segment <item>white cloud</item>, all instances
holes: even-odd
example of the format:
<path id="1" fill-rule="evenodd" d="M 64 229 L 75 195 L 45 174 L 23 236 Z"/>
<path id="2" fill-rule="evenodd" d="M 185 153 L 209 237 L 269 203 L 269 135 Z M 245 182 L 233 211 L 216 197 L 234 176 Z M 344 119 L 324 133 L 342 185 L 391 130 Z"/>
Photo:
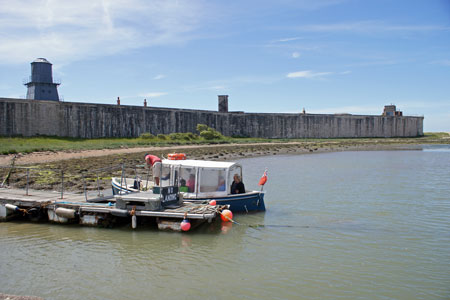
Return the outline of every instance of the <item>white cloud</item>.
<path id="1" fill-rule="evenodd" d="M 0 64 L 29 62 L 38 57 L 45 57 L 60 63 L 73 61 L 89 57 L 118 53 L 132 49 L 157 45 L 183 43 L 193 38 L 191 34 L 199 25 L 203 17 L 207 14 L 197 1 L 155 0 L 151 1 L 139 0 L 119 0 L 115 1 L 95 0 L 62 1 L 52 0 L 20 0 L 14 1 L 0 0 L 0 35 L 2 39 L 0 46 Z"/>
<path id="2" fill-rule="evenodd" d="M 154 80 L 158 80 L 162 79 L 166 77 L 166 75 L 160 74 L 159 74 L 154 77 L 153 78 Z"/>
<path id="3" fill-rule="evenodd" d="M 222 91 L 228 89 L 224 86 L 222 85 L 219 85 L 215 86 L 207 87 L 206 89 L 218 91 Z"/>
<path id="4" fill-rule="evenodd" d="M 283 43 L 286 42 L 295 41 L 303 38 L 300 37 L 294 37 L 290 38 L 285 38 L 279 39 L 273 42 L 279 42 Z"/>
<path id="5" fill-rule="evenodd" d="M 289 78 L 312 78 L 321 77 L 333 74 L 332 72 L 314 72 L 309 70 L 305 70 L 305 71 L 292 72 L 287 74 L 286 77 Z"/>
<path id="6" fill-rule="evenodd" d="M 149 92 L 147 93 L 139 94 L 138 96 L 140 97 L 155 98 L 163 96 L 169 94 L 165 92 Z"/>
<path id="7" fill-rule="evenodd" d="M 298 52 L 293 52 L 292 55 L 293 58 L 299 58 L 300 57 L 300 53 Z"/>

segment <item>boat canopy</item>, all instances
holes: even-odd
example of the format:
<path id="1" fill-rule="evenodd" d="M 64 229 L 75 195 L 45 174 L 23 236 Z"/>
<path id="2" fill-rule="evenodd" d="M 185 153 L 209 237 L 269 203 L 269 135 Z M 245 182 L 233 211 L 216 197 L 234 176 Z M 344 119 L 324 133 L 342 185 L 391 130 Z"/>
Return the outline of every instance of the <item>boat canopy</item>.
<path id="1" fill-rule="evenodd" d="M 180 191 L 184 193 L 184 198 L 203 198 L 225 196 L 230 194 L 230 187 L 235 173 L 242 177 L 242 168 L 240 164 L 233 162 L 225 162 L 198 160 L 169 160 L 165 159 L 162 161 L 161 180 L 161 186 L 178 186 Z"/>
<path id="2" fill-rule="evenodd" d="M 229 168 L 234 165 L 237 165 L 237 163 L 233 162 L 210 161 L 202 160 L 169 160 L 165 159 L 161 162 L 165 165 L 187 166 L 193 167 L 212 168 Z"/>

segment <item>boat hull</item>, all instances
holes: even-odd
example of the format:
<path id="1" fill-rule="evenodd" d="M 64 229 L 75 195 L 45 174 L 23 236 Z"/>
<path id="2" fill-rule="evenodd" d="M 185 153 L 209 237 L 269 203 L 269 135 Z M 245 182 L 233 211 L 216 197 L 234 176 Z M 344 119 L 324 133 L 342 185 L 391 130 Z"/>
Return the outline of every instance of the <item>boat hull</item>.
<path id="1" fill-rule="evenodd" d="M 233 194 L 224 196 L 210 197 L 184 198 L 184 201 L 196 203 L 202 203 L 206 201 L 216 200 L 216 205 L 229 205 L 232 212 L 243 212 L 245 213 L 255 211 L 265 211 L 264 192 L 254 191 L 250 191 L 242 194 Z M 113 178 L 112 183 L 112 189 L 114 195 L 120 195 L 133 193 L 140 192 L 136 189 L 133 189 L 130 185 L 126 187 L 123 181 L 121 186 L 119 178 Z M 127 179 L 127 182 L 132 182 L 132 179 Z"/>
<path id="2" fill-rule="evenodd" d="M 217 205 L 230 205 L 230 210 L 234 212 L 242 212 L 261 211 L 265 211 L 264 192 L 251 192 L 249 193 L 228 195 L 223 197 L 204 198 L 190 199 L 184 199 L 184 201 L 193 202 L 201 202 L 215 200 Z"/>
<path id="3" fill-rule="evenodd" d="M 135 189 L 130 186 L 125 184 L 126 181 L 123 181 L 121 186 L 120 182 L 120 178 L 112 178 L 112 183 L 111 181 L 113 195 L 121 195 L 125 194 L 134 193 L 138 192 L 140 190 Z M 127 179 L 127 183 L 132 182 L 135 180 L 131 179 Z"/>

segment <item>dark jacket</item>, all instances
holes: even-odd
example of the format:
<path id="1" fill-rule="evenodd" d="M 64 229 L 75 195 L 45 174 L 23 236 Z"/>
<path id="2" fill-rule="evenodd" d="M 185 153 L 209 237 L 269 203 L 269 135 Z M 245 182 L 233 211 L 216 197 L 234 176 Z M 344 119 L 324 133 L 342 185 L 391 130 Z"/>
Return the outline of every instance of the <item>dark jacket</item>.
<path id="1" fill-rule="evenodd" d="M 235 181 L 233 181 L 231 187 L 231 194 L 236 194 L 245 193 L 245 186 L 244 186 L 243 182 L 235 183 Z M 237 189 L 237 193 L 236 191 Z"/>

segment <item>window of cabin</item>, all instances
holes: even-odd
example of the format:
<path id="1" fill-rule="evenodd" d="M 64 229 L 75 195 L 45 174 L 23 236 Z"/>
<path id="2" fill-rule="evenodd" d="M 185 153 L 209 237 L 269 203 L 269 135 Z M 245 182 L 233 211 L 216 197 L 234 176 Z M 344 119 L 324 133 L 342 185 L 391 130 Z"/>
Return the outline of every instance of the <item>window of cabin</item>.
<path id="1" fill-rule="evenodd" d="M 196 190 L 196 169 L 192 167 L 182 167 L 179 169 L 180 175 L 179 173 L 180 183 L 180 191 L 194 193 Z"/>
<path id="2" fill-rule="evenodd" d="M 170 186 L 171 184 L 170 177 L 171 179 L 170 172 L 170 166 L 162 166 L 161 178 L 160 179 L 162 188 L 163 187 Z"/>
<path id="3" fill-rule="evenodd" d="M 207 169 L 203 168 L 199 171 L 201 172 L 200 179 L 200 192 L 210 192 L 225 191 L 227 190 L 226 181 L 226 169 Z"/>

